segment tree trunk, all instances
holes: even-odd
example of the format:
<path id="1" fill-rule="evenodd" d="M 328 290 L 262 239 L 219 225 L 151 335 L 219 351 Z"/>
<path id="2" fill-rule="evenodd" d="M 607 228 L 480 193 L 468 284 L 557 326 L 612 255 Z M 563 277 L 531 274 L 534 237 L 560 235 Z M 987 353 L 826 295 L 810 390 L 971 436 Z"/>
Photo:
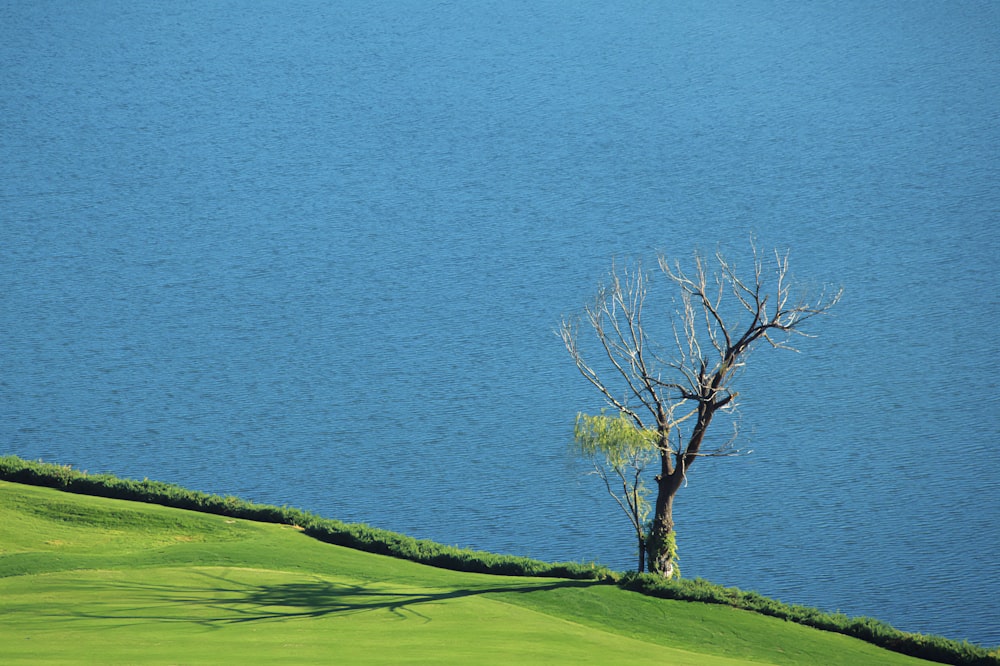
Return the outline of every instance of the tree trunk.
<path id="1" fill-rule="evenodd" d="M 645 569 L 646 541 L 644 536 L 640 535 L 638 539 L 638 564 L 637 573 L 643 573 Z"/>
<path id="2" fill-rule="evenodd" d="M 676 546 L 673 532 L 674 526 L 672 515 L 672 508 L 674 496 L 679 488 L 675 478 L 676 474 L 662 474 L 658 479 L 658 490 L 654 517 L 647 543 L 648 557 L 648 564 L 650 572 L 666 578 L 672 578 L 678 570 L 675 563 L 676 553 Z"/>
<path id="3" fill-rule="evenodd" d="M 677 552 L 672 513 L 673 499 L 683 482 L 686 471 L 694 461 L 699 452 L 706 431 L 718 409 L 728 403 L 730 399 L 720 401 L 702 401 L 698 409 L 698 418 L 683 455 L 677 454 L 676 467 L 672 463 L 665 435 L 661 439 L 661 473 L 657 477 L 658 489 L 654 517 L 647 543 L 648 555 L 648 565 L 651 572 L 669 578 L 680 575 L 676 564 Z M 715 387 L 720 383 L 722 375 L 716 375 L 711 390 L 715 392 Z"/>

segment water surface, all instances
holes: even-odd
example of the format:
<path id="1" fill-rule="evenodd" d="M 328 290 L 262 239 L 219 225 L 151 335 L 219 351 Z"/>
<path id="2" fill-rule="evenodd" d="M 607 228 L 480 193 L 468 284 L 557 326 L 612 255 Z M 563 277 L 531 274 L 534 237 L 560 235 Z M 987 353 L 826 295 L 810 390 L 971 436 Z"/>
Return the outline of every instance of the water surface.
<path id="1" fill-rule="evenodd" d="M 601 408 L 552 333 L 563 315 L 580 312 L 615 258 L 727 248 L 739 255 L 752 232 L 763 246 L 790 247 L 793 270 L 804 285 L 844 284 L 847 296 L 798 354 L 759 351 L 741 382 L 745 458 L 698 464 L 676 507 L 683 572 L 800 603 L 885 619 L 903 629 L 1000 644 L 998 521 L 1000 407 L 992 364 L 998 340 L 998 107 L 1000 6 L 989 2 L 672 3 L 448 2 L 53 2 L 0 4 L 0 451 L 298 507 L 454 544 L 556 560 L 596 560 L 621 569 L 635 566 L 627 522 L 567 448 L 574 414 Z"/>

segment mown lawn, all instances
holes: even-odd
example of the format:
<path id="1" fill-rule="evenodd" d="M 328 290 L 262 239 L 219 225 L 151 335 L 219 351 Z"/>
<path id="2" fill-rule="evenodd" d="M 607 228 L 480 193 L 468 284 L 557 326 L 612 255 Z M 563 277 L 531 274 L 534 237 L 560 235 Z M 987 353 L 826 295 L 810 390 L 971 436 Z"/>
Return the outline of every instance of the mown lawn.
<path id="1" fill-rule="evenodd" d="M 255 663 L 666 664 L 928 664 L 857 640 L 722 606 L 657 599 L 594 582 L 458 573 L 321 543 L 288 526 L 265 524 L 138 503 L 70 494 L 44 488 L 0 482 L 0 663 L 187 664 Z"/>

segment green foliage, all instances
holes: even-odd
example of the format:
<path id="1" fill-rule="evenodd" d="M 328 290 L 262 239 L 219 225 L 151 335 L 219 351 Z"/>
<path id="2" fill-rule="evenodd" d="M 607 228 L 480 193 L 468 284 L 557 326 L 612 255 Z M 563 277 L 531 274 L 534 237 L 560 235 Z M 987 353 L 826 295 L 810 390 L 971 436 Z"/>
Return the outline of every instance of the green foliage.
<path id="1" fill-rule="evenodd" d="M 303 526 L 316 517 L 297 509 L 257 504 L 231 496 L 225 497 L 189 490 L 179 486 L 145 479 L 141 481 L 120 478 L 107 474 L 89 474 L 84 471 L 75 470 L 70 466 L 28 461 L 12 456 L 0 457 L 0 478 L 11 481 L 54 488 L 82 494 L 145 502 L 178 508 L 267 522 Z"/>
<path id="2" fill-rule="evenodd" d="M 678 563 L 680 559 L 676 538 L 676 530 L 671 530 L 664 539 L 666 548 L 666 552 L 670 560 L 673 564 L 673 567 L 670 578 L 678 580 L 681 576 L 681 571 Z"/>
<path id="3" fill-rule="evenodd" d="M 656 444 L 658 433 L 654 430 L 638 428 L 626 414 L 621 413 L 616 416 L 608 416 L 605 410 L 598 415 L 578 414 L 574 429 L 574 440 L 580 452 L 587 456 L 599 456 L 605 459 L 609 465 L 623 467 L 630 464 L 638 458 L 651 459 L 656 453 Z"/>
<path id="4" fill-rule="evenodd" d="M 623 411 L 616 416 L 609 416 L 603 411 L 597 416 L 578 413 L 574 429 L 574 444 L 579 453 L 589 458 L 594 466 L 594 473 L 602 479 L 608 492 L 628 517 L 637 538 L 640 554 L 638 569 L 643 569 L 643 558 L 648 532 L 648 517 L 650 512 L 649 491 L 642 477 L 644 470 L 658 455 L 657 443 L 658 433 L 652 430 L 640 428 Z"/>
<path id="5" fill-rule="evenodd" d="M 609 569 L 592 564 L 570 563 L 560 563 L 552 564 L 528 558 L 470 550 L 439 544 L 432 541 L 415 539 L 396 533 L 360 524 L 350 525 L 331 520 L 317 520 L 306 527 L 306 534 L 322 541 L 369 552 L 397 557 L 424 564 L 457 571 L 515 576 L 537 576 L 567 578 L 582 580 L 601 580 L 612 581 L 617 577 Z"/>
<path id="6" fill-rule="evenodd" d="M 654 532 L 651 524 L 647 545 L 649 556 L 651 563 L 650 571 L 655 571 L 659 577 L 671 579 L 680 578 L 681 572 L 678 564 L 679 558 L 676 537 L 676 530 L 671 529 L 664 534 L 660 532 Z"/>

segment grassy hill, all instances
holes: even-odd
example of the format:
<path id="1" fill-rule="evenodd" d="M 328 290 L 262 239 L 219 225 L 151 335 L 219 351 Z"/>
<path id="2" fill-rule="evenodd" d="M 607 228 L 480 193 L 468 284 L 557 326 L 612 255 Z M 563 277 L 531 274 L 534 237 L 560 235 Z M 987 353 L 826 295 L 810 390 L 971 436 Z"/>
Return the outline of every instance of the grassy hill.
<path id="1" fill-rule="evenodd" d="M 0 663 L 144 663 L 363 663 L 726 664 L 930 664 L 852 638 L 721 605 L 653 598 L 595 581 L 491 575 L 451 571 L 320 542 L 296 528 L 141 503 L 72 494 L 51 489 L 0 481 Z"/>

